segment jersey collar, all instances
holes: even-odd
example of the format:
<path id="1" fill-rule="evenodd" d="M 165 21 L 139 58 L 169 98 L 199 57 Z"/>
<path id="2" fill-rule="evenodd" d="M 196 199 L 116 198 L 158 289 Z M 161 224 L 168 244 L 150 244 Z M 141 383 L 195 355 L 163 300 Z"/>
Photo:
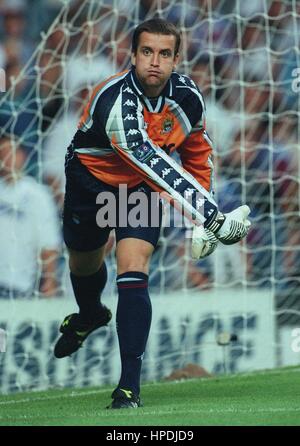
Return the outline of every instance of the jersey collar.
<path id="1" fill-rule="evenodd" d="M 128 80 L 131 86 L 135 92 L 138 96 L 144 96 L 145 98 L 145 94 L 143 88 L 140 83 L 136 75 L 135 69 L 134 65 L 129 72 L 129 76 Z M 160 96 L 169 97 L 171 98 L 173 94 L 173 89 L 171 77 L 160 94 Z"/>

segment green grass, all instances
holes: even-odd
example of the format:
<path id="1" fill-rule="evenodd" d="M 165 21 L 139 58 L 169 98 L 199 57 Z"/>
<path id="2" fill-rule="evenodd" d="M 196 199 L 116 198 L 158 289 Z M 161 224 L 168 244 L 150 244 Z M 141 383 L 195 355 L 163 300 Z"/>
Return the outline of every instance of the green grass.
<path id="1" fill-rule="evenodd" d="M 56 426 L 60 425 L 69 426 L 73 425 L 82 426 L 92 425 L 101 426 L 217 426 L 233 426 L 300 425 L 300 368 L 287 368 L 270 371 L 216 378 L 196 379 L 178 382 L 164 382 L 142 385 L 142 398 L 145 406 L 136 410 L 106 410 L 105 406 L 110 402 L 111 387 L 53 390 L 42 392 L 31 392 L 0 396 L 0 426 Z"/>

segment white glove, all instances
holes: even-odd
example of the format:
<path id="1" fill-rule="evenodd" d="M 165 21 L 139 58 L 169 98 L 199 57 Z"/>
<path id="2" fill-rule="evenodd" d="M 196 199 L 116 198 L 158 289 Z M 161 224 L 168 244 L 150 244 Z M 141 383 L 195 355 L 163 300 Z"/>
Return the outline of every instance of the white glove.
<path id="1" fill-rule="evenodd" d="M 207 229 L 202 226 L 194 226 L 193 229 L 191 254 L 193 259 L 198 260 L 208 256 L 215 250 L 218 244 L 218 240 L 213 232 Z"/>
<path id="2" fill-rule="evenodd" d="M 216 232 L 216 236 L 223 244 L 228 245 L 233 244 L 238 242 L 248 234 L 250 228 L 251 222 L 247 218 L 250 212 L 250 208 L 246 205 L 243 205 L 234 210 L 230 213 L 224 214 L 225 220 L 218 232 Z"/>

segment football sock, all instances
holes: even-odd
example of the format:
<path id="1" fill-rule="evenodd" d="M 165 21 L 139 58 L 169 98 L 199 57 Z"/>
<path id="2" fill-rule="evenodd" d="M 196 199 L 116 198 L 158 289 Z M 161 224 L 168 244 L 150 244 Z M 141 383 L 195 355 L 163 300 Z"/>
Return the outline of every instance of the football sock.
<path id="1" fill-rule="evenodd" d="M 119 294 L 116 318 L 122 369 L 121 376 L 118 387 L 124 389 L 130 390 L 138 396 L 140 391 L 140 376 L 143 357 L 150 329 L 152 313 L 151 303 L 148 292 L 148 276 L 140 272 L 128 272 L 117 276 L 118 294 Z"/>
<path id="2" fill-rule="evenodd" d="M 99 316 L 99 312 L 103 307 L 100 301 L 100 297 L 103 290 L 105 286 L 107 279 L 107 269 L 104 261 L 101 267 L 96 273 L 88 276 L 76 276 L 71 271 L 70 276 L 72 285 L 74 293 L 79 309 L 80 318 L 84 324 L 84 322 L 89 323 L 95 319 L 95 316 Z"/>

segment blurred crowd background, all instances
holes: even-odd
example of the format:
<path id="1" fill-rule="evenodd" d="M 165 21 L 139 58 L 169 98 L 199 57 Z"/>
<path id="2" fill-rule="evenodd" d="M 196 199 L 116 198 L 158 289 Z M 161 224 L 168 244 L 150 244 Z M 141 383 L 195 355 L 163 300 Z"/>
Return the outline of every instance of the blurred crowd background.
<path id="1" fill-rule="evenodd" d="M 112 74 L 129 67 L 132 30 L 141 21 L 157 15 L 170 20 L 183 30 L 182 59 L 179 71 L 192 77 L 203 93 L 207 108 L 207 130 L 214 143 L 215 155 L 215 193 L 221 209 L 226 212 L 245 202 L 250 206 L 253 225 L 246 242 L 229 247 L 220 246 L 214 255 L 198 263 L 189 259 L 190 241 L 183 229 L 165 227 L 153 259 L 150 284 L 154 291 L 163 292 L 174 289 L 207 289 L 218 286 L 270 288 L 274 293 L 280 320 L 299 318 L 300 279 L 299 182 L 299 113 L 300 67 L 299 53 L 300 35 L 300 2 L 286 0 L 218 1 L 213 0 L 155 1 L 103 0 L 99 1 L 19 0 L 0 0 L 0 68 L 5 69 L 7 93 L 0 93 L 0 251 L 0 297 L 70 295 L 65 250 L 62 242 L 60 221 L 64 187 L 64 155 L 73 135 L 83 107 L 94 85 Z M 108 246 L 111 278 L 115 275 L 114 254 L 114 238 Z M 34 218 L 27 211 L 37 207 L 39 211 Z"/>

